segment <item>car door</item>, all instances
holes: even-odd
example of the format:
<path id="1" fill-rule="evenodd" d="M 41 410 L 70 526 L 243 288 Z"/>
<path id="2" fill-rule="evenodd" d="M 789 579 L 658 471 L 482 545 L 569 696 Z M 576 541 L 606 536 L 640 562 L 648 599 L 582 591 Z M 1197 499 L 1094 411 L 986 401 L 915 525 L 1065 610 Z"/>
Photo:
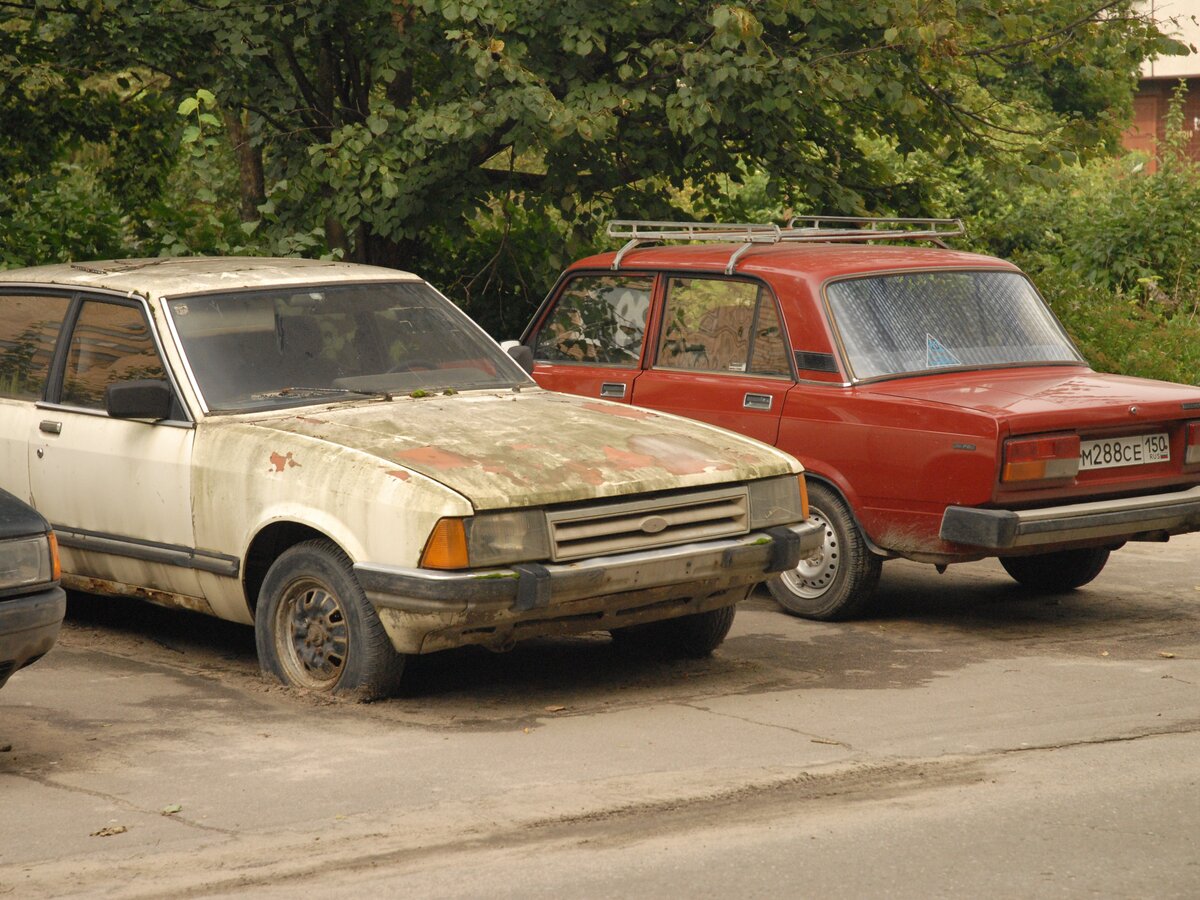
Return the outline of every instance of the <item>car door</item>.
<path id="1" fill-rule="evenodd" d="M 28 461 L 28 438 L 40 413 L 35 405 L 44 398 L 56 342 L 71 303 L 70 295 L 14 287 L 0 295 L 0 486 L 27 502 L 31 500 Z"/>
<path id="2" fill-rule="evenodd" d="M 548 389 L 629 403 L 643 358 L 645 338 L 656 278 L 652 274 L 606 273 L 582 273 L 569 279 L 541 320 L 530 341 L 535 361 L 534 374 L 539 384 Z"/>
<path id="3" fill-rule="evenodd" d="M 769 289 L 755 281 L 723 278 L 674 275 L 666 278 L 664 305 L 650 368 L 637 379 L 631 400 L 636 404 L 702 420 L 774 444 L 778 436 L 780 417 L 786 395 L 795 383 L 776 299 Z"/>
<path id="4" fill-rule="evenodd" d="M 57 353 L 46 397 L 28 434 L 29 474 L 33 505 L 50 521 L 60 537 L 65 573 L 199 598 L 202 593 L 193 567 L 195 560 L 191 502 L 191 454 L 194 430 L 179 404 L 170 418 L 159 422 L 111 418 L 105 411 L 105 387 L 116 382 L 138 379 L 169 380 L 143 304 L 134 300 L 85 297 L 76 300 Z"/>

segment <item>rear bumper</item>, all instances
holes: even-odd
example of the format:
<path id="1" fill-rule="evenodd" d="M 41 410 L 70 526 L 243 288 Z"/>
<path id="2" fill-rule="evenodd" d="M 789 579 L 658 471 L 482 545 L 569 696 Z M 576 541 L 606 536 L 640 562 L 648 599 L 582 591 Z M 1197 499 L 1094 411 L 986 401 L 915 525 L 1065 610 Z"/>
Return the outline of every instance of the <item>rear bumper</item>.
<path id="1" fill-rule="evenodd" d="M 996 550 L 1024 549 L 1093 542 L 1138 540 L 1147 537 L 1162 537 L 1200 530 L 1200 486 L 1185 491 L 1016 511 L 951 506 L 947 509 L 941 522 L 940 536 L 943 540 L 959 544 Z"/>
<path id="2" fill-rule="evenodd" d="M 65 614 L 66 600 L 64 591 L 57 586 L 34 594 L 0 600 L 0 687 L 4 684 L 10 675 L 44 655 L 55 643 Z"/>
<path id="3" fill-rule="evenodd" d="M 750 533 L 740 537 L 582 560 L 563 564 L 522 564 L 495 570 L 445 571 L 356 564 L 355 573 L 400 652 L 421 652 L 469 643 L 503 643 L 513 635 L 605 629 L 611 615 L 620 615 L 627 624 L 682 615 L 712 607 L 705 597 L 728 597 L 739 588 L 749 588 L 772 574 L 792 568 L 821 545 L 823 531 L 809 522 Z M 441 634 L 431 642 L 426 639 L 432 632 Z"/>

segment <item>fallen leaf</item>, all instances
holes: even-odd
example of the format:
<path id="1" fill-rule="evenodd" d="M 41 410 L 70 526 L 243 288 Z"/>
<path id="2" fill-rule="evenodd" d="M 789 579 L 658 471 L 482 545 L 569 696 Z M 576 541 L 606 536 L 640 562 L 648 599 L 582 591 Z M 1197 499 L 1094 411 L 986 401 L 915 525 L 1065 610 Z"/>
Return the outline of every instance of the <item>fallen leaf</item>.
<path id="1" fill-rule="evenodd" d="M 1100 656 L 1104 657 L 1108 657 L 1109 656 L 1109 652 L 1105 650 L 1100 653 Z"/>
<path id="2" fill-rule="evenodd" d="M 839 741 L 824 739 L 810 739 L 810 742 L 817 744 L 840 746 L 843 744 Z"/>
<path id="3" fill-rule="evenodd" d="M 107 837 L 124 833 L 128 830 L 127 826 L 121 825 L 114 826 L 107 826 L 95 832 L 91 833 L 91 836 Z"/>
<path id="4" fill-rule="evenodd" d="M 162 815 L 167 816 L 174 815 L 182 810 L 182 804 L 171 804 L 166 806 L 160 811 Z"/>
<path id="5" fill-rule="evenodd" d="M 1176 654 L 1172 652 L 1166 651 L 1160 651 L 1159 656 L 1165 659 L 1172 659 L 1176 658 Z"/>
<path id="6" fill-rule="evenodd" d="M 550 712 L 558 712 L 563 711 L 567 708 L 561 705 L 551 705 L 544 707 L 545 711 Z"/>

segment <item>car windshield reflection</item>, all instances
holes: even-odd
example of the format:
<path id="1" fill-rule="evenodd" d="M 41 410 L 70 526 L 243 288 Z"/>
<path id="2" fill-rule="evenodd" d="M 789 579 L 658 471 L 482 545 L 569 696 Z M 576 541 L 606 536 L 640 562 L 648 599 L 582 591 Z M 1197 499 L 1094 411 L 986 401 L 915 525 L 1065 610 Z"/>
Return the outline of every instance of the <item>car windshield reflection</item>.
<path id="1" fill-rule="evenodd" d="M 386 397 L 418 391 L 457 391 L 508 387 L 529 382 L 528 376 L 467 317 L 423 282 L 387 282 L 333 285 L 290 290 L 244 291 L 172 299 L 166 304 L 189 364 L 209 411 L 238 411 L 328 402 L 331 398 Z"/>

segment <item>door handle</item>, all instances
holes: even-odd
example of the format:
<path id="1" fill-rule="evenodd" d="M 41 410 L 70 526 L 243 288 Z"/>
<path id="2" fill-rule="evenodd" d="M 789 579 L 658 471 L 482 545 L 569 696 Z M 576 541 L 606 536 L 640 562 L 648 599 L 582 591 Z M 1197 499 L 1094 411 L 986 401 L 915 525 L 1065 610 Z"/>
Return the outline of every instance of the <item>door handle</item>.
<path id="1" fill-rule="evenodd" d="M 42 420 L 39 424 L 39 430 L 45 433 L 52 434 L 61 434 L 62 428 L 62 423 L 57 421 L 49 420 Z"/>
<path id="2" fill-rule="evenodd" d="M 601 384 L 600 395 L 603 398 L 624 398 L 626 394 L 626 383 L 619 383 L 605 382 Z"/>
<path id="3" fill-rule="evenodd" d="M 773 395 L 757 393 L 748 393 L 744 395 L 743 407 L 747 409 L 762 410 L 771 410 L 773 403 Z"/>

